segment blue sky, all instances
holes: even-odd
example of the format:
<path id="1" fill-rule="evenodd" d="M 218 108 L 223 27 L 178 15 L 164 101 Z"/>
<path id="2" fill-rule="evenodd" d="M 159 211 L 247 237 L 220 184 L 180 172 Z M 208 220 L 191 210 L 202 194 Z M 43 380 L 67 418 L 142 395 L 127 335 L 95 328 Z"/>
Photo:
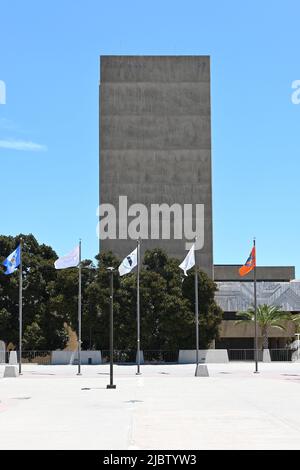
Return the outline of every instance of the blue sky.
<path id="1" fill-rule="evenodd" d="M 96 253 L 98 245 L 96 233 L 98 194 L 98 100 L 99 58 L 100 54 L 211 55 L 214 252 L 214 263 L 243 263 L 248 256 L 254 234 L 257 239 L 257 260 L 259 265 L 295 265 L 300 277 L 300 223 L 298 213 L 300 194 L 299 174 L 300 166 L 300 106 L 292 103 L 292 82 L 300 78 L 299 43 L 300 1 L 251 1 L 215 0 L 87 1 L 53 0 L 33 1 L 1 0 L 0 7 L 0 79 L 6 83 L 6 105 L 0 105 L 0 156 L 2 187 L 0 234 L 33 233 L 39 241 L 49 244 L 60 254 L 64 254 L 76 244 L 79 237 L 83 238 L 83 256 L 92 258 Z"/>

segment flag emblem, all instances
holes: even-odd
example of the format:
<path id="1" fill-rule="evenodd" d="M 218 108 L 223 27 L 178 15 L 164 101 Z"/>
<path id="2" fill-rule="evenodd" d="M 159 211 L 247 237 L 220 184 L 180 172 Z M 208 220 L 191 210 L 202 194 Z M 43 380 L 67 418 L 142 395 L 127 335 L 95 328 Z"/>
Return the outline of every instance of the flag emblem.
<path id="1" fill-rule="evenodd" d="M 124 258 L 118 269 L 120 276 L 122 276 L 129 273 L 136 265 L 137 267 L 137 247 L 134 251 Z"/>

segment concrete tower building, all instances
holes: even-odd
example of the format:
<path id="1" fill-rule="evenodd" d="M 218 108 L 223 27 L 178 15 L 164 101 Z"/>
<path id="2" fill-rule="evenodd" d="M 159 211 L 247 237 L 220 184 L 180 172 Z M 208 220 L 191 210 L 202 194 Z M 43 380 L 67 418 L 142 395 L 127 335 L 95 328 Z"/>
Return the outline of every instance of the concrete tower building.
<path id="1" fill-rule="evenodd" d="M 211 135 L 210 78 L 210 60 L 208 56 L 101 56 L 100 105 L 100 204 L 109 203 L 118 208 L 119 196 L 127 196 L 128 204 L 143 203 L 150 211 L 150 204 L 204 204 L 204 247 L 197 252 L 199 266 L 211 276 L 213 268 L 212 235 Z M 171 239 L 150 240 L 150 220 L 149 222 L 149 239 L 142 241 L 142 250 L 158 247 L 165 249 L 169 255 L 182 259 L 185 255 L 185 239 L 173 239 L 173 220 L 171 224 Z M 99 241 L 101 251 L 111 250 L 120 257 L 124 257 L 134 249 L 135 241 L 128 239 L 107 239 Z"/>

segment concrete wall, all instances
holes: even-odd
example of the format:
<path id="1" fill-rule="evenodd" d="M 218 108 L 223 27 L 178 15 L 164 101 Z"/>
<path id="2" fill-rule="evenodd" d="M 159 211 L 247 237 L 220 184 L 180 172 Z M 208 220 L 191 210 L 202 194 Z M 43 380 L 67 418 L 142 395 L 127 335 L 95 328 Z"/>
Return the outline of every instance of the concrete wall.
<path id="1" fill-rule="evenodd" d="M 289 281 L 295 279 L 295 266 L 260 266 L 256 268 L 257 280 L 260 281 L 279 281 L 277 282 Z M 214 281 L 242 281 L 238 271 L 241 265 L 214 265 Z M 243 282 L 253 280 L 253 271 L 242 278 Z"/>
<path id="2" fill-rule="evenodd" d="M 206 350 L 199 350 L 199 362 L 204 363 L 225 363 L 229 362 L 227 350 L 221 349 L 210 349 Z M 196 350 L 180 350 L 179 353 L 178 363 L 184 364 L 185 363 L 196 363 Z"/>
<path id="3" fill-rule="evenodd" d="M 0 340 L 0 364 L 2 364 L 6 362 L 6 345 L 4 341 Z"/>
<path id="4" fill-rule="evenodd" d="M 70 364 L 78 364 L 78 354 L 76 350 L 75 352 L 69 351 L 52 351 L 51 358 L 51 364 L 55 365 Z M 92 365 L 98 365 L 102 363 L 101 351 L 97 351 L 91 350 L 93 351 L 81 351 L 81 364 L 88 364 L 91 362 Z"/>
<path id="5" fill-rule="evenodd" d="M 212 276 L 212 226 L 211 175 L 211 124 L 210 101 L 210 61 L 208 56 L 101 56 L 100 113 L 100 202 L 118 206 L 119 195 L 128 195 L 128 204 L 143 203 L 150 209 L 150 204 L 154 203 L 205 204 L 205 246 L 199 253 L 199 263 L 208 274 Z M 159 247 L 165 249 L 170 255 L 183 259 L 186 253 L 183 240 L 145 240 L 142 244 L 142 255 L 145 249 Z M 136 243 L 131 240 L 104 240 L 99 244 L 102 251 L 111 250 L 122 258 L 132 251 Z M 173 232 L 173 224 L 171 224 L 171 235 Z"/>
<path id="6" fill-rule="evenodd" d="M 244 323 L 236 325 L 234 320 L 223 320 L 219 332 L 221 338 L 250 338 L 254 337 L 254 323 Z M 285 330 L 281 330 L 277 328 L 271 327 L 268 334 L 269 338 L 289 338 L 294 336 L 295 330 L 295 325 L 293 322 L 281 321 L 282 325 L 285 325 Z M 261 331 L 258 326 L 258 336 L 262 337 L 261 336 Z"/>

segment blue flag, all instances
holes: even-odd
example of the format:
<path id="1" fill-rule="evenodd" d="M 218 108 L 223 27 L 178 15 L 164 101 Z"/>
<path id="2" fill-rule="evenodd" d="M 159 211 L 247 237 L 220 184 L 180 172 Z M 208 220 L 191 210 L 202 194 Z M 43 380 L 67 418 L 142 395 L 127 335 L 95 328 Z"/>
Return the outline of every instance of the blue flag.
<path id="1" fill-rule="evenodd" d="M 14 252 L 11 253 L 2 264 L 6 267 L 6 271 L 3 273 L 7 275 L 10 274 L 11 274 L 15 271 L 20 264 L 20 245 L 19 245 Z"/>

